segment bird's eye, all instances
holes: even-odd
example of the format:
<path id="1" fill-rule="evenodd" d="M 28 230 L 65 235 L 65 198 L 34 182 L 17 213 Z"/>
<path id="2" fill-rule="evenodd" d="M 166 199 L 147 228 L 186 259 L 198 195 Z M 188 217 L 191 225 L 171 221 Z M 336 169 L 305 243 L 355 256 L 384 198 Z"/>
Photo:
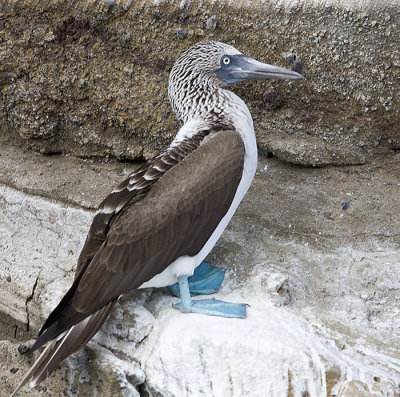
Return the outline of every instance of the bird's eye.
<path id="1" fill-rule="evenodd" d="M 225 56 L 222 58 L 222 61 L 224 65 L 229 65 L 231 61 L 229 57 Z"/>

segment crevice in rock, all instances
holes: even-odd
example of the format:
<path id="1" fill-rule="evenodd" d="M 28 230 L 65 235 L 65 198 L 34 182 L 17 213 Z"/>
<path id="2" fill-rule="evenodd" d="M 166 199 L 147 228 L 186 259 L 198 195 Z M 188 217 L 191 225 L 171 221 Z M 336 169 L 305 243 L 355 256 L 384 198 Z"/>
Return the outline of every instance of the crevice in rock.
<path id="1" fill-rule="evenodd" d="M 162 395 L 158 392 L 149 388 L 147 385 L 146 381 L 143 383 L 142 383 L 137 386 L 137 390 L 139 393 L 140 397 L 162 397 Z"/>
<path id="2" fill-rule="evenodd" d="M 30 317 L 28 305 L 31 300 L 33 299 L 34 295 L 38 282 L 39 277 L 41 272 L 40 271 L 36 278 L 33 286 L 31 294 L 26 298 L 25 303 L 26 316 L 27 318 L 26 331 L 28 331 L 29 333 L 30 327 Z"/>
<path id="3" fill-rule="evenodd" d="M 140 396 L 141 397 L 148 397 L 148 392 L 147 394 L 146 388 L 144 383 L 143 383 L 139 385 L 138 385 L 137 389 Z"/>

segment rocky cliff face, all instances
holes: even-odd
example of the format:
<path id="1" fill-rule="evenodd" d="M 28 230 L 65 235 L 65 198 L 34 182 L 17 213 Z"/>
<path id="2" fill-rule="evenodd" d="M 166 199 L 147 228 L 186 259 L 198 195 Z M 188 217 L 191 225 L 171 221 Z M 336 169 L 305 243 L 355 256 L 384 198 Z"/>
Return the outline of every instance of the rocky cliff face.
<path id="1" fill-rule="evenodd" d="M 116 160 L 145 160 L 170 142 L 178 127 L 167 98 L 167 75 L 178 54 L 197 41 L 210 39 L 228 42 L 257 59 L 282 66 L 300 68 L 307 79 L 301 82 L 247 82 L 232 88 L 246 101 L 253 115 L 260 151 L 259 167 L 253 186 L 208 261 L 229 269 L 220 295 L 226 300 L 250 303 L 247 320 L 230 320 L 180 313 L 170 307 L 176 299 L 161 290 L 135 292 L 121 299 L 105 326 L 81 354 L 71 358 L 37 390 L 25 392 L 32 396 L 326 396 L 397 396 L 400 392 L 399 296 L 400 250 L 400 148 L 398 83 L 400 76 L 399 32 L 400 10 L 397 2 L 355 4 L 349 1 L 299 4 L 291 1 L 259 2 L 148 2 L 116 1 L 67 3 L 38 0 L 0 3 L 0 349 L 1 397 L 8 396 L 34 359 L 18 355 L 17 346 L 35 337 L 41 324 L 72 282 L 75 263 L 96 206 L 110 189 L 136 165 Z"/>
<path id="2" fill-rule="evenodd" d="M 254 116 L 260 147 L 294 163 L 314 165 L 363 163 L 377 153 L 388 153 L 399 148 L 400 140 L 396 125 L 399 117 L 399 101 L 396 91 L 400 73 L 400 56 L 396 39 L 399 35 L 399 11 L 396 4 L 353 6 L 350 2 L 341 6 L 312 4 L 305 6 L 288 0 L 277 2 L 184 2 L 180 4 L 173 2 L 92 1 L 80 2 L 35 1 L 3 2 L 0 18 L 0 87 L 0 111 L 4 124 L 4 128 L 16 142 L 44 153 L 65 152 L 85 157 L 112 156 L 118 159 L 148 159 L 170 141 L 178 126 L 168 104 L 166 83 L 169 71 L 177 55 L 197 41 L 210 39 L 229 42 L 248 54 L 266 62 L 303 69 L 306 80 L 301 83 L 271 83 L 267 89 L 264 83 L 248 82 L 234 89 L 248 102 Z"/>

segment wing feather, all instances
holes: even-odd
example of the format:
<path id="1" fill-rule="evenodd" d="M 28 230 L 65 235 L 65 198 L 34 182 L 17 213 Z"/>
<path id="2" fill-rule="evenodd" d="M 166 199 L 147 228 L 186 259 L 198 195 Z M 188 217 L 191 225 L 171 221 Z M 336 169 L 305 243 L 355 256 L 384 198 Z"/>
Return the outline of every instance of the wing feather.
<path id="1" fill-rule="evenodd" d="M 81 269 L 87 266 L 93 258 L 105 240 L 109 230 L 118 213 L 128 205 L 132 205 L 145 197 L 149 188 L 153 184 L 182 159 L 195 150 L 201 143 L 205 136 L 209 134 L 210 130 L 198 131 L 200 132 L 188 142 L 184 142 L 179 146 L 167 148 L 167 150 L 134 171 L 111 192 L 102 202 L 93 220 L 86 240 L 77 263 L 76 276 L 80 273 Z"/>
<path id="2" fill-rule="evenodd" d="M 92 260 L 81 280 L 73 299 L 73 305 L 76 311 L 89 313 L 117 296 L 141 285 L 162 271 L 181 255 L 194 255 L 198 253 L 228 210 L 231 204 L 243 172 L 244 150 L 243 143 L 239 135 L 231 130 L 218 133 L 174 167 L 157 182 L 147 194 L 145 200 L 136 203 L 125 210 L 123 215 L 115 220 L 101 249 Z M 88 300 L 88 296 L 97 298 Z"/>

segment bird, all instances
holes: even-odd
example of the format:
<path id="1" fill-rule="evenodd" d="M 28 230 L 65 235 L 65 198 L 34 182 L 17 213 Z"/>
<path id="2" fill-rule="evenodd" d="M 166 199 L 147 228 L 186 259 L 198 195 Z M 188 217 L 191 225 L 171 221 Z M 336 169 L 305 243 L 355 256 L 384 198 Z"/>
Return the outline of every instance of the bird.
<path id="1" fill-rule="evenodd" d="M 302 75 L 297 72 L 258 61 L 243 54 L 231 45 L 214 41 L 205 41 L 197 43 L 185 51 L 177 60 L 171 70 L 168 83 L 168 95 L 171 106 L 181 126 L 171 144 L 159 154 L 134 171 L 103 200 L 95 214 L 77 264 L 74 280 L 71 287 L 45 321 L 34 344 L 24 353 L 29 353 L 48 343 L 45 349 L 14 391 L 12 397 L 27 384 L 34 387 L 54 371 L 62 360 L 82 349 L 97 332 L 105 321 L 121 295 L 135 289 L 154 287 L 168 287 L 180 300 L 172 306 L 184 313 L 195 313 L 232 318 L 245 318 L 247 304 L 226 302 L 214 299 L 192 299 L 193 296 L 215 293 L 221 285 L 225 270 L 203 261 L 214 246 L 231 219 L 250 186 L 257 168 L 257 146 L 252 117 L 245 103 L 229 88 L 232 84 L 251 79 L 303 79 Z"/>

